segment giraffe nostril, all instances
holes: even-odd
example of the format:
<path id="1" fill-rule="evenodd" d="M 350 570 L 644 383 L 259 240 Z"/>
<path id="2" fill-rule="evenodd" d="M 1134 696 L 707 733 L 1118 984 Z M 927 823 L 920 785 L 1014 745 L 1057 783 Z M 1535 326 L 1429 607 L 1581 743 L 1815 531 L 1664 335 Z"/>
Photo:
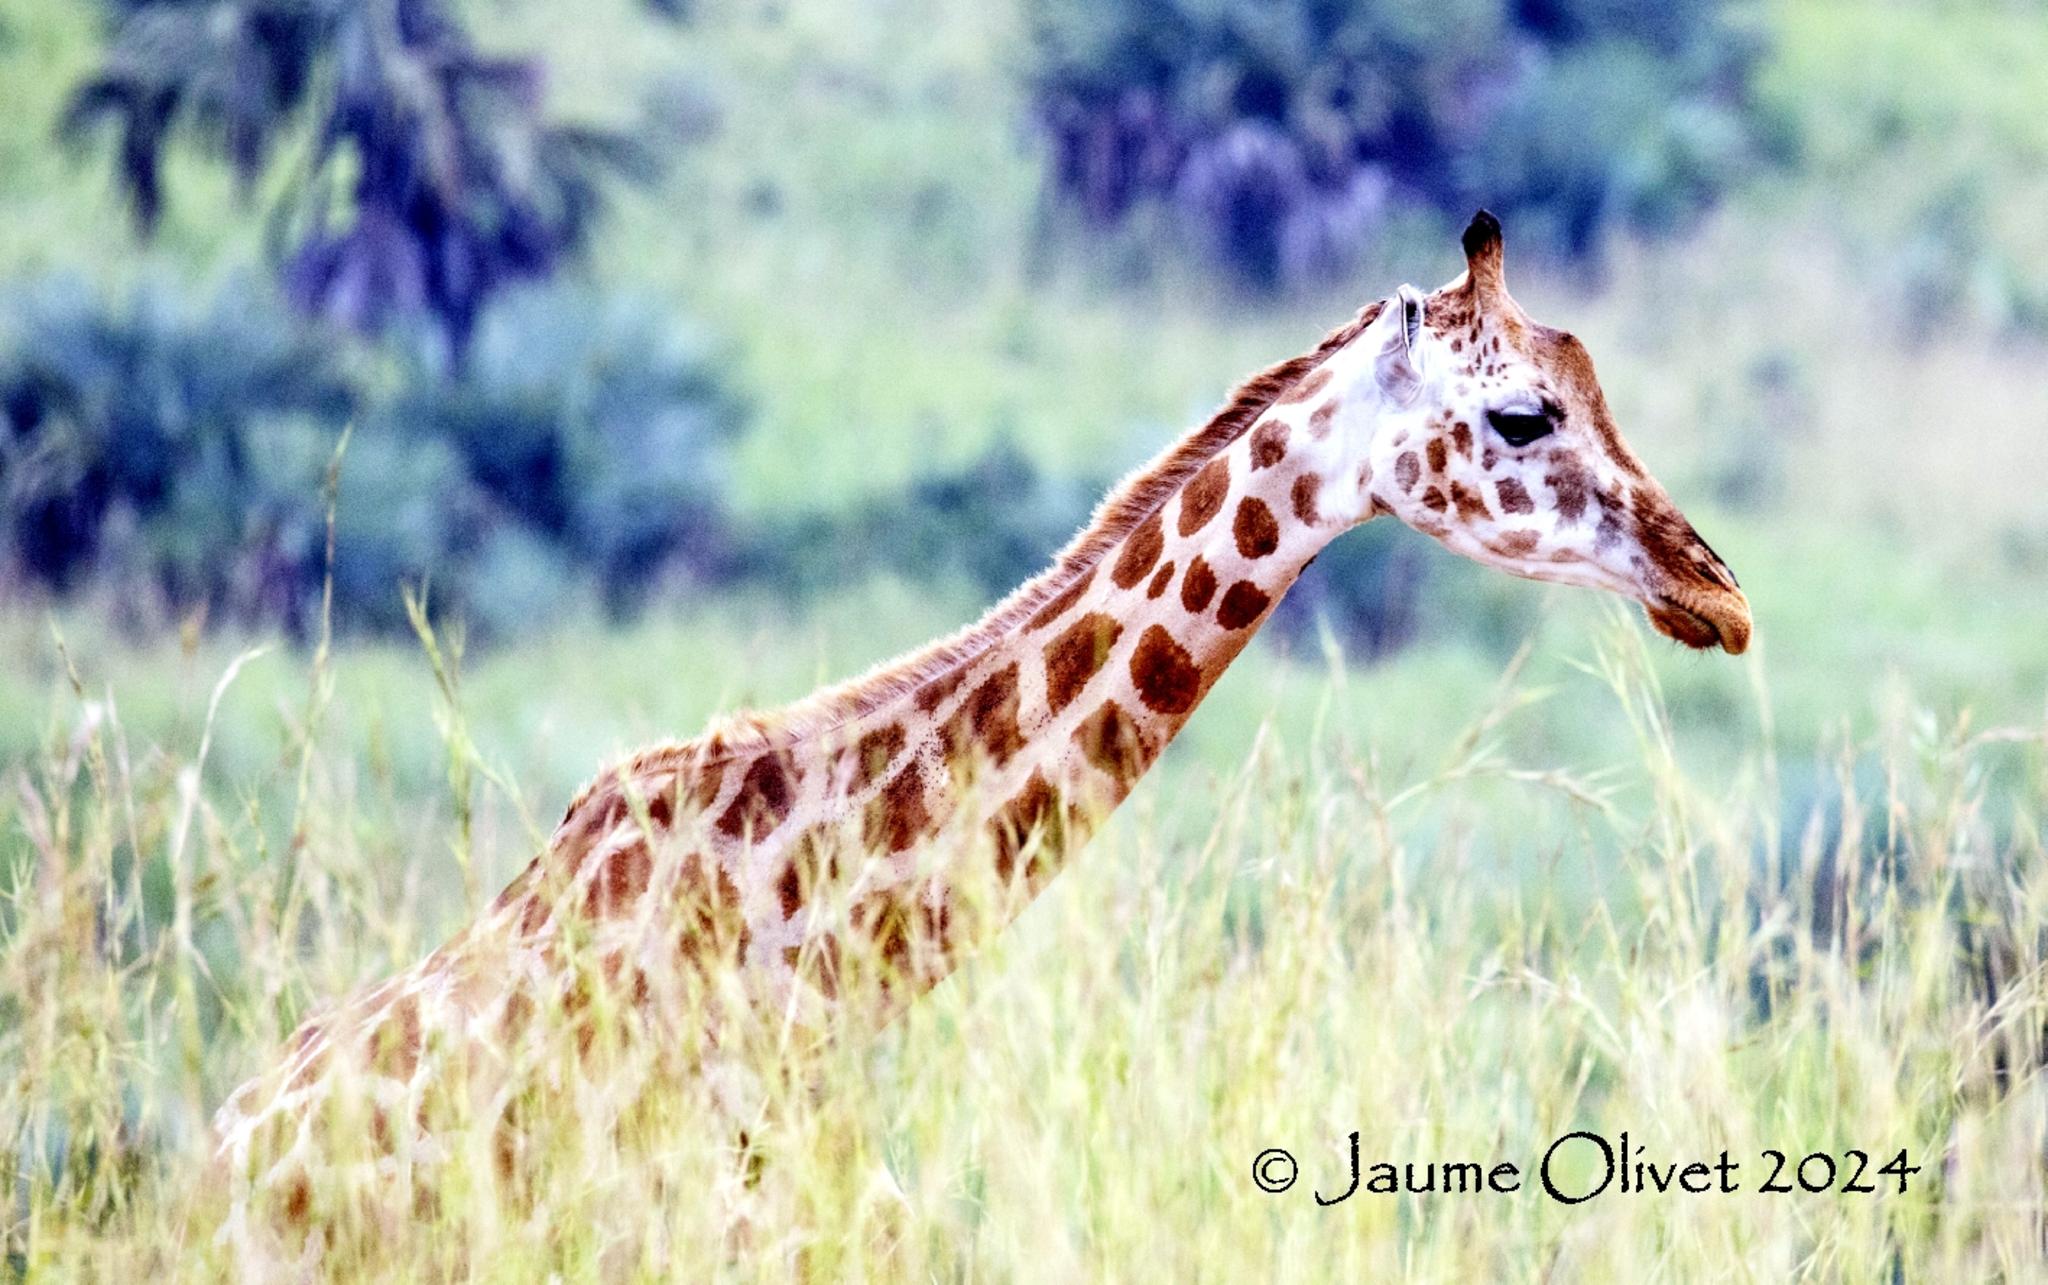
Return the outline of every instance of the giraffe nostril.
<path id="1" fill-rule="evenodd" d="M 1727 564 L 1709 550 L 1707 555 L 1701 562 L 1702 569 L 1709 580 L 1725 588 L 1732 589 L 1739 589 L 1739 582 Z"/>
<path id="2" fill-rule="evenodd" d="M 1725 588 L 1739 589 L 1739 582 L 1731 569 L 1715 550 L 1694 530 L 1690 531 L 1696 547 L 1694 554 L 1695 563 L 1705 578 Z"/>

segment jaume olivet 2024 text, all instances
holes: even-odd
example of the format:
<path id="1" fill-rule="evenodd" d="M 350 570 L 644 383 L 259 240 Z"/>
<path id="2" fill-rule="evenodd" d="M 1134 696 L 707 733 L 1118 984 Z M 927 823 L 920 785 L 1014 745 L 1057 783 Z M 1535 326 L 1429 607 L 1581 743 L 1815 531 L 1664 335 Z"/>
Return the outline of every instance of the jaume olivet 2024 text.
<path id="1" fill-rule="evenodd" d="M 1510 1161 L 1363 1161 L 1358 1131 L 1348 1137 L 1349 1166 L 1332 1165 L 1328 1174 L 1314 1175 L 1313 1199 L 1324 1208 L 1358 1197 L 1394 1195 L 1511 1195 L 1529 1189 L 1561 1205 L 1577 1205 L 1596 1200 L 1666 1194 L 1703 1196 L 1752 1190 L 1769 1194 L 1834 1192 L 1858 1196 L 1905 1195 L 1923 1167 L 1912 1162 L 1907 1148 L 1877 1155 L 1854 1147 L 1837 1151 L 1764 1148 L 1746 1157 L 1724 1148 L 1710 1158 L 1652 1156 L 1623 1130 L 1614 1140 L 1591 1131 L 1574 1131 L 1555 1138 L 1532 1165 Z M 1291 1191 L 1302 1179 L 1301 1165 L 1286 1148 L 1268 1147 L 1254 1158 L 1251 1177 L 1260 1190 L 1276 1195 Z"/>

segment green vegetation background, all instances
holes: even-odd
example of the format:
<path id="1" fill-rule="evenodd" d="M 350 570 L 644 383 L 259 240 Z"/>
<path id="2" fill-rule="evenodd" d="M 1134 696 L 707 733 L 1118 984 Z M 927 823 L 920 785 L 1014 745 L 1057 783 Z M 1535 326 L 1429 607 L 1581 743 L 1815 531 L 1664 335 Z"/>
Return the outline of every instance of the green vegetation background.
<path id="1" fill-rule="evenodd" d="M 1509 254 L 1512 286 L 1531 313 L 1584 336 L 1631 442 L 1740 576 L 1757 612 L 1757 648 L 1739 661 L 1651 645 L 1681 764 L 1697 783 L 1765 803 L 1789 834 L 1829 814 L 1838 771 L 1882 773 L 1854 747 L 1956 726 L 2042 725 L 2048 673 L 2048 273 L 2038 224 L 2048 201 L 2048 21 L 2031 5 L 1775 0 L 1761 88 L 1796 124 L 1797 156 L 1739 187 L 1696 225 L 1657 243 L 1620 242 L 1590 274 Z M 1355 278 L 1319 297 L 1252 305 L 1187 272 L 1123 273 L 1117 246 L 1081 248 L 1058 239 L 1019 89 L 1020 20 L 1008 5 L 909 0 L 717 6 L 683 29 L 651 25 L 630 0 L 472 5 L 488 45 L 547 52 L 550 98 L 569 115 L 606 119 L 634 105 L 618 86 L 701 85 L 719 123 L 653 191 L 624 197 L 595 248 L 595 279 L 718 327 L 754 413 L 730 480 L 743 513 L 838 512 L 1007 440 L 1052 474 L 1113 475 L 1194 422 L 1245 372 L 1291 352 L 1404 279 L 1429 288 L 1459 270 L 1453 238 L 1416 232 L 1389 240 Z M 986 604 L 969 584 L 941 591 L 877 576 L 798 607 L 763 596 L 664 598 L 631 625 L 610 627 L 577 595 L 464 667 L 459 717 L 494 781 L 475 787 L 477 882 L 492 889 L 531 855 L 523 814 L 544 824 L 608 756 L 656 738 L 692 735 L 714 712 L 790 699 L 959 623 Z M 1518 652 L 1517 686 L 1545 697 L 1487 730 L 1496 761 L 1531 772 L 1610 773 L 1625 832 L 1655 804 L 1627 712 L 1590 666 L 1617 610 L 1588 594 L 1500 580 L 1434 555 L 1420 641 L 1368 666 L 1307 644 L 1257 646 L 1223 683 L 1119 826 L 1200 834 L 1199 785 L 1236 771 L 1260 726 L 1284 749 L 1347 748 L 1388 782 L 1427 778 L 1492 703 Z M 259 254 L 259 225 L 217 166 L 179 164 L 160 237 L 138 246 L 103 167 L 63 155 L 49 140 L 63 92 L 96 57 L 91 6 L 0 0 L 0 284 L 65 271 L 115 290 L 165 274 L 227 284 Z M 448 777 L 448 709 L 417 646 L 352 641 L 333 655 L 323 785 L 380 901 L 410 908 L 388 935 L 355 945 L 356 974 L 308 978 L 309 991 L 412 961 L 464 913 Z M 275 641 L 216 632 L 133 637 L 92 597 L 58 606 L 16 599 L 0 607 L 0 779 L 41 772 L 92 709 L 119 714 L 145 778 L 193 760 L 217 682 L 243 648 Z M 273 644 L 224 689 L 205 770 L 209 797 L 270 843 L 240 850 L 248 861 L 284 862 L 313 657 Z M 1571 801 L 1495 774 L 1434 797 L 1407 852 L 1417 880 L 1434 874 L 1428 834 L 1455 836 L 1462 870 L 1506 886 L 1541 876 L 1582 907 L 1627 871 L 1555 856 L 1587 838 Z M 2004 830 L 2038 825 L 2037 764 L 2016 751 L 1982 764 Z M 10 789 L 0 804 L 0 857 L 19 871 L 32 859 Z"/>
<path id="2" fill-rule="evenodd" d="M 1514 260 L 1513 286 L 1533 313 L 1585 335 L 1630 439 L 1742 577 L 1760 621 L 1757 656 L 1739 664 L 1669 652 L 1658 657 L 1689 752 L 1720 768 L 1757 735 L 1753 683 L 1771 691 L 1778 747 L 1796 762 L 1833 732 L 1873 728 L 1893 687 L 1945 718 L 1967 707 L 1986 722 L 2039 715 L 2048 672 L 2048 382 L 2040 379 L 2048 329 L 2027 323 L 2048 285 L 2033 215 L 2048 195 L 2048 28 L 2025 6 L 1782 4 L 1770 6 L 1763 94 L 1792 117 L 1803 148 L 1785 172 L 1759 173 L 1694 230 L 1654 245 L 1621 244 L 1593 275 Z M 1413 235 L 1378 250 L 1379 263 L 1321 297 L 1253 306 L 1191 273 L 1120 279 L 1113 248 L 1055 247 L 1016 70 L 1022 20 L 1005 5 L 872 4 L 851 22 L 836 4 L 734 5 L 680 29 L 650 23 L 629 0 L 598 0 L 570 11 L 532 2 L 472 7 L 488 47 L 547 51 L 550 100 L 565 117 L 617 121 L 662 85 L 698 85 L 719 122 L 654 192 L 626 195 L 595 249 L 597 282 L 717 327 L 754 413 L 730 479 L 741 512 L 838 512 L 1007 441 L 1051 473 L 1113 476 L 1201 417 L 1239 375 L 1294 350 L 1401 279 L 1431 287 L 1459 266 L 1449 237 Z M 972 585 L 940 593 L 883 580 L 838 586 L 814 606 L 684 597 L 612 632 L 578 595 L 475 663 L 466 683 L 474 736 L 538 812 L 556 805 L 607 754 L 659 736 L 687 736 L 719 709 L 787 700 L 968 618 L 986 604 Z M 1326 655 L 1261 646 L 1222 687 L 1167 770 L 1227 768 L 1261 716 L 1296 730 L 1324 720 L 1383 753 L 1428 760 L 1486 698 L 1508 655 L 1531 644 L 1536 677 L 1565 698 L 1511 728 L 1513 757 L 1530 765 L 1607 763 L 1622 746 L 1571 664 L 1602 605 L 1585 594 L 1502 581 L 1431 552 L 1422 644 L 1332 686 Z M 97 56 L 92 10 L 7 0 L 0 28 L 0 282 L 66 271 L 115 289 L 170 274 L 228 283 L 260 253 L 258 220 L 216 165 L 188 160 L 169 172 L 169 217 L 156 245 L 138 246 L 103 167 L 53 148 L 48 131 L 66 90 Z M 246 638 L 140 641 L 105 630 L 89 605 L 58 612 L 90 689 L 111 691 L 130 727 L 189 748 L 212 681 Z M 440 776 L 426 665 L 404 642 L 350 647 L 337 665 L 339 734 L 388 765 L 396 797 L 432 799 Z M 254 663 L 225 698 L 212 772 L 255 789 L 279 771 L 280 701 L 304 690 L 306 657 L 285 648 Z M 17 762 L 50 735 L 63 685 L 44 610 L 18 601 L 5 611 L 0 753 Z"/>

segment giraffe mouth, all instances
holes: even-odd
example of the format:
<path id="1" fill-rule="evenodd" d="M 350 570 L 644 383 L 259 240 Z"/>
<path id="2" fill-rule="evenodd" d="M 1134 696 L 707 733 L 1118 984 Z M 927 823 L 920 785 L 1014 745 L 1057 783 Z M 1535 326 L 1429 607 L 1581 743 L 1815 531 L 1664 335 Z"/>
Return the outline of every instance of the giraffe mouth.
<path id="1" fill-rule="evenodd" d="M 1731 655 L 1738 655 L 1747 649 L 1751 632 L 1751 618 L 1746 598 L 1738 591 L 1715 594 L 1711 601 L 1682 602 L 1675 598 L 1662 595 L 1644 605 L 1651 625 L 1661 634 L 1687 647 L 1698 650 L 1711 650 L 1717 647 Z"/>

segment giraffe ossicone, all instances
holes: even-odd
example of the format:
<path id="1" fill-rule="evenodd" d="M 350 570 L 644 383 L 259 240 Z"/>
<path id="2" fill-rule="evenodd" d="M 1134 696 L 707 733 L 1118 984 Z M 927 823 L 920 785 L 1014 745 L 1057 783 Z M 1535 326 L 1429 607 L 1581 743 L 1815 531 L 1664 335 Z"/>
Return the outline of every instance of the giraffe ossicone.
<path id="1" fill-rule="evenodd" d="M 1655 629 L 1690 647 L 1742 652 L 1751 637 L 1749 607 L 1733 576 L 1623 442 L 1580 342 L 1529 318 L 1506 291 L 1500 224 L 1482 210 L 1464 234 L 1465 272 L 1428 296 L 1404 285 L 1300 355 L 1249 378 L 1215 416 L 1117 487 L 1051 566 L 961 633 L 773 715 L 741 717 L 687 743 L 649 749 L 579 793 L 541 853 L 478 920 L 415 968 L 306 1022 L 276 1067 L 238 1089 L 216 1116 L 220 1157 L 233 1193 L 228 1233 L 253 1245 L 297 1237 L 287 1255 L 317 1252 L 336 1130 L 360 1123 L 362 1182 L 400 1202 L 430 1199 L 437 1165 L 478 1146 L 498 1180 L 515 1189 L 529 1129 L 510 1068 L 551 1061 L 525 1046 L 551 1031 L 572 1077 L 620 1062 L 605 1051 L 629 1037 L 659 1046 L 661 1071 L 628 1074 L 611 1099 L 631 1102 L 674 1075 L 705 1074 L 753 1013 L 771 1013 L 787 1027 L 824 1029 L 855 992 L 880 1002 L 880 1019 L 947 975 L 973 943 L 1011 919 L 1158 757 L 1313 557 L 1352 525 L 1389 514 L 1460 554 L 1519 576 L 1606 589 L 1642 602 Z M 463 1104 L 444 1119 L 429 1102 Z"/>

